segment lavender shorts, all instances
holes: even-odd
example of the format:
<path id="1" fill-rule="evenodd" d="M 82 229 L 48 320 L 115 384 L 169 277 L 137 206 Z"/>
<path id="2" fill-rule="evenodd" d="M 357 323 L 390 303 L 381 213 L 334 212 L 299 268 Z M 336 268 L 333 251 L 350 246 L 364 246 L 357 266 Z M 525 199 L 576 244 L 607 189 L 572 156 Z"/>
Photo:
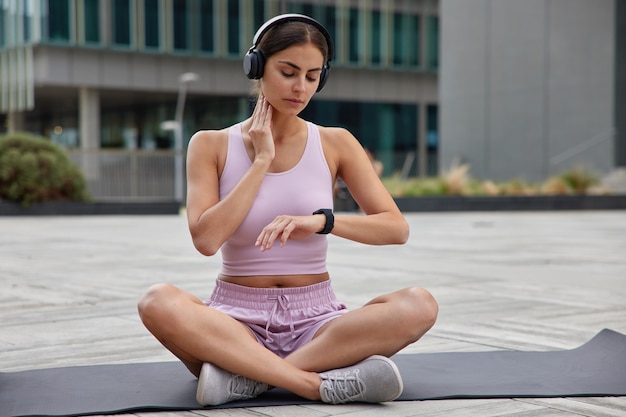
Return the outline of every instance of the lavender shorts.
<path id="1" fill-rule="evenodd" d="M 292 352 L 312 340 L 315 334 L 323 325 L 347 312 L 346 306 L 337 299 L 329 280 L 308 286 L 281 288 L 253 288 L 225 282 L 218 279 L 212 294 L 205 304 L 210 307 L 231 316 L 251 329 L 259 343 L 279 356 L 284 358 Z"/>

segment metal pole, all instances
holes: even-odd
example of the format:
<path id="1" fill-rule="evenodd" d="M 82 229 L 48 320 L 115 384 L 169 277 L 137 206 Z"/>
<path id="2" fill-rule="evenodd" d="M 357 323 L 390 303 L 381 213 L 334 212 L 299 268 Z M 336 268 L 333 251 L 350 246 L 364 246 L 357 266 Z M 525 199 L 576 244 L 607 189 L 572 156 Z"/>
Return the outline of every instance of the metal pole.
<path id="1" fill-rule="evenodd" d="M 187 86 L 189 82 L 197 81 L 199 77 L 194 73 L 184 73 L 179 78 L 179 86 L 175 117 L 176 126 L 174 130 L 175 140 L 174 146 L 175 152 L 175 176 L 174 180 L 175 184 L 175 200 L 182 204 L 184 200 L 183 151 L 183 120 Z"/>
<path id="2" fill-rule="evenodd" d="M 176 125 L 174 131 L 175 170 L 175 200 L 181 204 L 183 201 L 183 190 L 184 186 L 183 175 L 183 169 L 182 152 L 183 148 L 182 144 L 183 140 L 183 122 L 184 102 L 186 94 L 186 83 L 180 82 L 175 117 Z"/>

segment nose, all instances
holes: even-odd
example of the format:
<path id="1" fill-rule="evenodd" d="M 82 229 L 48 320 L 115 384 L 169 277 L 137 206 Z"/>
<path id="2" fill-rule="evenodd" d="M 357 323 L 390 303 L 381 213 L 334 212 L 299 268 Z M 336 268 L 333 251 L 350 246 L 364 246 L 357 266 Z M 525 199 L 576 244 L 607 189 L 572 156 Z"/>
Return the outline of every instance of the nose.
<path id="1" fill-rule="evenodd" d="M 297 77 L 295 77 L 293 88 L 294 91 L 300 92 L 305 91 L 305 87 L 306 83 L 305 76 Z"/>

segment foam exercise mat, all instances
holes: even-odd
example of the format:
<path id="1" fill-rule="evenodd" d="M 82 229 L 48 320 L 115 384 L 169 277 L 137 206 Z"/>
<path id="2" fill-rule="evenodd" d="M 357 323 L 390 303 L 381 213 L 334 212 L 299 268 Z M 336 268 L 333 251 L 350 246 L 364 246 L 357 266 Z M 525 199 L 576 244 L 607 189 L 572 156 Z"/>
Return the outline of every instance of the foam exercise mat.
<path id="1" fill-rule="evenodd" d="M 571 350 L 549 351 L 507 351 L 400 354 L 393 357 L 401 372 L 405 388 L 399 401 L 465 398 L 500 398 L 626 395 L 626 335 L 605 329 L 584 345 Z M 68 416 L 157 411 L 182 411 L 202 408 L 195 401 L 196 380 L 180 362 L 163 362 L 71 367 L 0 373 L 0 416 Z M 253 400 L 228 403 L 219 408 L 307 404 L 311 402 L 277 388 Z"/>

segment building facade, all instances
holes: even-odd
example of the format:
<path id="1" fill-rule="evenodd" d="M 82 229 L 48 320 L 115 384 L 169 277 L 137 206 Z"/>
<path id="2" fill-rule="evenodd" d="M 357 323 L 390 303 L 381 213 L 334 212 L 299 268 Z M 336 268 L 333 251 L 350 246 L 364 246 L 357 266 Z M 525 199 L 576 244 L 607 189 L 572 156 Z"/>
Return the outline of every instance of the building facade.
<path id="1" fill-rule="evenodd" d="M 0 0 L 0 132 L 23 130 L 42 135 L 64 146 L 80 163 L 92 187 L 104 179 L 140 172 L 153 182 L 122 186 L 146 191 L 146 196 L 167 188 L 171 171 L 180 171 L 171 163 L 176 141 L 172 130 L 182 126 L 182 148 L 196 130 L 222 128 L 250 115 L 250 84 L 242 72 L 242 58 L 263 21 L 280 13 L 302 13 L 314 17 L 327 27 L 335 42 L 336 54 L 327 86 L 317 94 L 301 116 L 316 123 L 346 127 L 385 164 L 385 174 L 435 175 L 461 161 L 469 164 L 473 177 L 497 180 L 520 178 L 535 181 L 579 164 L 603 174 L 626 163 L 626 2 L 611 0 L 85 0 Z M 183 92 L 184 111 L 177 126 L 177 103 Z M 115 194 L 103 189 L 95 197 Z M 120 161 L 123 155 L 131 155 L 123 165 Z"/>
<path id="2" fill-rule="evenodd" d="M 575 166 L 580 166 L 603 175 L 626 163 L 626 4 L 622 0 L 442 0 L 440 7 L 442 19 L 442 62 L 440 76 L 441 165 L 446 168 L 456 161 L 468 164 L 474 176 L 496 180 L 520 179 L 539 181 Z"/>
<path id="3" fill-rule="evenodd" d="M 301 13 L 314 17 L 327 27 L 334 39 L 336 54 L 328 83 L 303 113 L 303 117 L 316 123 L 348 127 L 365 146 L 375 151 L 390 175 L 410 155 L 419 155 L 412 165 L 412 174 L 436 173 L 438 64 L 438 1 L 338 0 L 0 0 L 0 131 L 23 130 L 46 136 L 70 149 L 85 151 L 118 149 L 156 151 L 173 148 L 175 139 L 162 122 L 175 119 L 177 98 L 184 86 L 183 146 L 196 130 L 222 128 L 250 115 L 250 83 L 242 72 L 242 57 L 250 46 L 255 32 L 265 20 L 280 13 Z M 88 176 L 99 176 L 98 169 L 89 169 Z"/>

